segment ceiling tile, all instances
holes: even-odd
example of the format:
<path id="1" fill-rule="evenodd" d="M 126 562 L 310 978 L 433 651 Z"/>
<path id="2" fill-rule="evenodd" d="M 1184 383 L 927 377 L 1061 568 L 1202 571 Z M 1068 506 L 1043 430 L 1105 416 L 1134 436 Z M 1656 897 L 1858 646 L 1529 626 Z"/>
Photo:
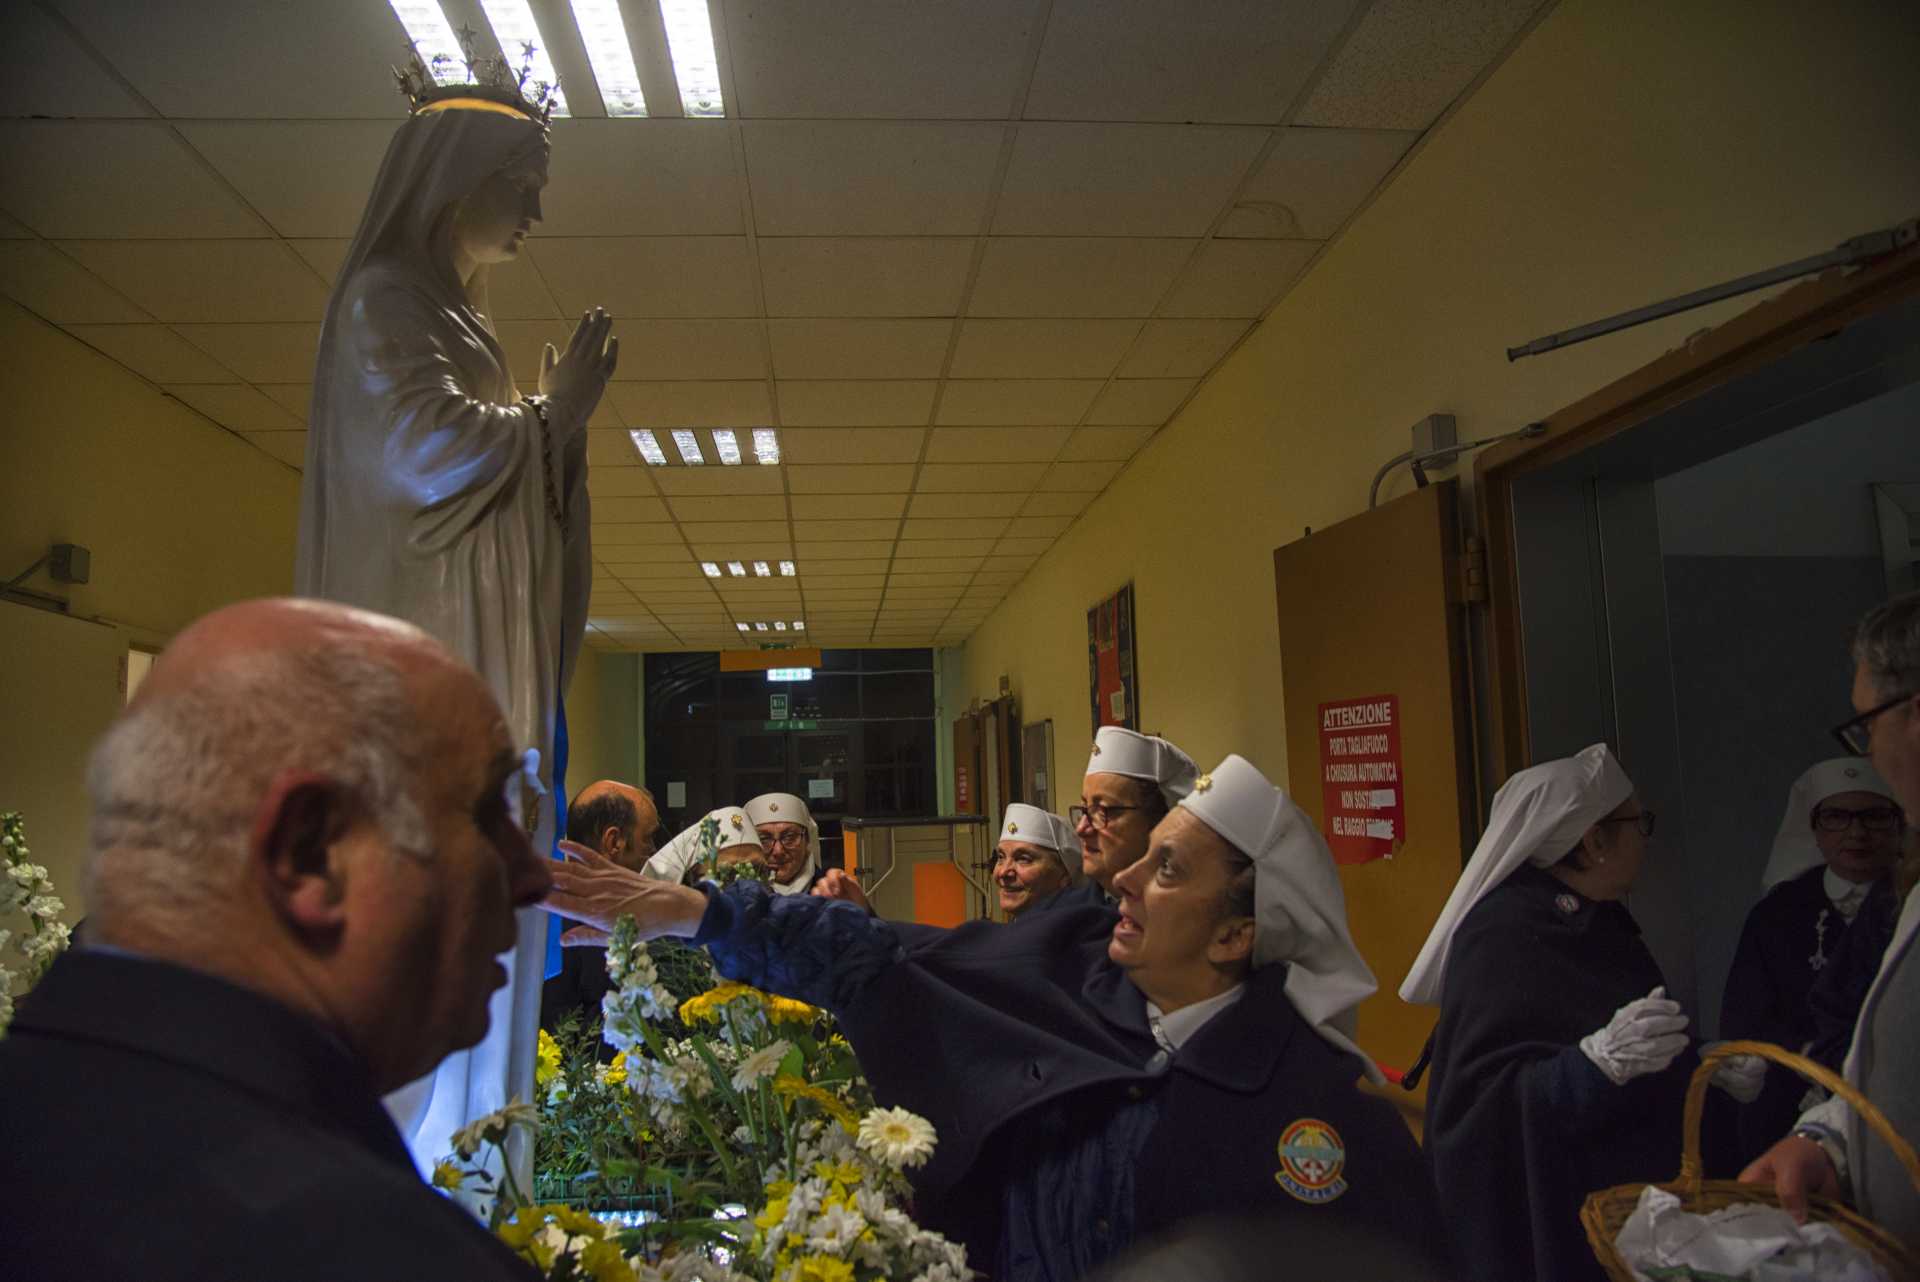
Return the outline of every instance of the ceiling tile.
<path id="1" fill-rule="evenodd" d="M 647 588 L 705 582 L 704 573 L 685 551 L 660 545 L 656 548 L 658 556 L 643 567 L 629 567 L 618 572 L 620 581 L 637 592 Z"/>
<path id="2" fill-rule="evenodd" d="M 934 319 L 775 319 L 766 323 L 777 378 L 868 378 L 889 379 L 931 377 L 941 374 L 952 329 L 950 321 Z"/>
<path id="3" fill-rule="evenodd" d="M 270 240 L 230 240 L 100 241 L 63 241 L 60 248 L 158 319 L 168 322 L 264 322 L 309 320 L 324 314 L 328 293 L 310 267 L 284 245 Z"/>
<path id="4" fill-rule="evenodd" d="M 343 238 L 295 238 L 285 241 L 329 286 L 333 284 L 351 243 L 349 239 Z M 498 274 L 497 267 L 489 273 L 489 303 L 494 303 L 492 285 Z M 504 319 L 505 314 L 496 309 L 493 314 Z M 555 314 L 542 313 L 549 319 Z"/>
<path id="5" fill-rule="evenodd" d="M 996 555 L 1035 555 L 1043 553 L 1056 541 L 1050 537 L 1031 537 L 1023 538 L 1007 537 L 1002 539 L 996 551 Z"/>
<path id="6" fill-rule="evenodd" d="M 994 586 L 1003 589 L 1017 583 L 1026 576 L 1026 568 L 1020 569 L 983 569 L 975 577 L 975 584 Z"/>
<path id="7" fill-rule="evenodd" d="M 817 121 L 748 121 L 740 125 L 745 147 L 757 232 L 767 236 L 846 235 L 970 236 L 980 232 L 1005 131 L 1001 125 Z"/>
<path id="8" fill-rule="evenodd" d="M 1102 427 L 1077 428 L 1059 456 L 1061 462 L 1100 460 L 1127 460 L 1150 439 L 1157 429 L 1150 427 Z"/>
<path id="9" fill-rule="evenodd" d="M 912 497 L 907 515 L 912 519 L 933 518 L 975 518 L 1010 517 L 1020 511 L 1023 500 L 1018 494 L 934 494 L 918 493 Z"/>
<path id="10" fill-rule="evenodd" d="M 610 566 L 621 560 L 631 560 L 655 555 L 646 549 L 660 545 L 681 546 L 684 540 L 678 528 L 670 524 L 638 524 L 613 521 L 604 517 L 596 505 L 591 533 L 591 539 L 596 555 Z M 634 549 L 630 553 L 622 551 L 629 548 Z"/>
<path id="11" fill-rule="evenodd" d="M 929 463 L 1052 461 L 1073 432 L 1071 427 L 935 427 L 928 443 L 926 458 Z"/>
<path id="12" fill-rule="evenodd" d="M 672 427 L 739 427 L 766 426 L 772 419 L 765 380 L 720 381 L 609 382 L 607 394 L 628 423 L 635 426 Z"/>
<path id="13" fill-rule="evenodd" d="M 695 542 L 692 546 L 693 555 L 700 560 L 720 562 L 762 560 L 775 561 L 793 557 L 792 545 L 783 538 L 777 541 L 757 542 L 729 539 L 714 543 Z M 745 581 L 724 574 L 721 579 L 712 581 L 716 584 Z"/>
<path id="14" fill-rule="evenodd" d="M 1185 0 L 1058 0 L 1050 7 L 1047 33 L 1026 103 L 1027 117 L 1054 120 L 1120 120 L 1272 123 L 1281 119 L 1343 28 L 1357 0 L 1329 0 L 1278 5 L 1269 0 L 1209 0 L 1203 21 Z"/>
<path id="15" fill-rule="evenodd" d="M 30 230 L 16 220 L 0 212 L 0 239 L 32 239 L 33 234 Z"/>
<path id="16" fill-rule="evenodd" d="M 794 526 L 795 538 L 799 541 L 891 540 L 895 536 L 899 524 L 898 520 L 871 519 L 867 520 L 839 520 L 795 521 Z"/>
<path id="17" fill-rule="evenodd" d="M 940 424 L 970 424 L 991 425 L 1024 424 L 1046 425 L 1078 422 L 1103 385 L 1100 379 L 990 379 L 966 381 L 953 379 L 945 383 L 937 419 Z"/>
<path id="18" fill-rule="evenodd" d="M 904 538 L 896 545 L 894 565 L 916 568 L 908 563 L 938 560 L 963 559 L 975 563 L 966 568 L 975 568 L 979 559 L 992 552 L 996 539 L 989 537 L 960 537 L 909 539 Z"/>
<path id="19" fill-rule="evenodd" d="M 1076 492 L 1039 492 L 1029 497 L 1020 510 L 1022 516 L 1075 516 L 1084 509 L 1094 496 L 1092 491 Z"/>
<path id="20" fill-rule="evenodd" d="M 1419 135 L 1412 132 L 1332 129 L 1290 128 L 1281 132 L 1272 151 L 1242 191 L 1216 235 L 1227 238 L 1325 239 L 1339 229 L 1401 159 Z"/>
<path id="21" fill-rule="evenodd" d="M 957 378 L 982 379 L 1103 379 L 1112 373 L 1140 329 L 1140 321 L 1128 319 L 970 320 L 963 322 L 952 365 L 952 375 Z"/>
<path id="22" fill-rule="evenodd" d="M 260 384 L 257 389 L 304 423 L 311 410 L 312 388 L 311 383 L 293 383 L 289 384 Z"/>
<path id="23" fill-rule="evenodd" d="M 990 516 L 986 517 L 941 518 L 909 518 L 903 525 L 900 537 L 904 540 L 937 540 L 994 538 L 1005 532 L 1008 521 L 1006 517 Z"/>
<path id="24" fill-rule="evenodd" d="M 617 317 L 751 317 L 759 314 L 745 236 L 630 237 L 546 237 L 533 246 L 534 259 L 563 314 L 573 318 L 591 307 L 602 307 Z"/>
<path id="25" fill-rule="evenodd" d="M 320 325 L 275 323 L 271 324 L 183 324 L 174 326 L 177 334 L 201 348 L 251 383 L 290 383 L 311 380 L 315 366 Z M 182 378 L 170 381 L 193 382 L 199 379 Z"/>
<path id="26" fill-rule="evenodd" d="M 868 559 L 889 556 L 893 545 L 889 539 L 864 541 L 802 542 L 796 544 L 796 553 L 801 562 L 809 565 L 843 560 Z"/>
<path id="27" fill-rule="evenodd" d="M 0 117 L 127 117 L 147 115 L 145 108 L 72 39 L 70 35 L 35 5 L 20 3 L 8 5 L 0 35 Z"/>
<path id="28" fill-rule="evenodd" d="M 790 491 L 795 494 L 818 494 L 863 493 L 892 494 L 911 490 L 914 468 L 910 465 L 795 465 L 787 468 Z"/>
<path id="29" fill-rule="evenodd" d="M 951 463 L 947 464 L 928 464 L 922 467 L 917 488 L 921 493 L 985 492 L 1024 493 L 1034 488 L 1047 469 L 1044 463 Z"/>
<path id="30" fill-rule="evenodd" d="M 904 513 L 909 496 L 905 493 L 889 494 L 792 495 L 789 500 L 790 512 L 795 519 L 898 518 Z"/>
<path id="31" fill-rule="evenodd" d="M 775 502 L 770 496 L 753 497 L 678 494 L 670 498 L 675 519 L 685 522 L 737 522 L 784 516 L 784 506 Z M 703 469 L 680 469 L 684 471 L 707 470 Z"/>
<path id="32" fill-rule="evenodd" d="M 391 120 L 252 120 L 185 123 L 178 125 L 190 144 L 284 237 L 350 237 L 356 232 L 395 127 Z"/>
<path id="33" fill-rule="evenodd" d="M 642 462 L 626 430 L 596 430 L 587 432 L 587 461 L 591 468 L 626 468 L 642 466 Z"/>
<path id="34" fill-rule="evenodd" d="M 188 385 L 163 386 L 164 391 L 214 421 L 233 430 L 247 432 L 266 432 L 303 431 L 301 421 L 255 389 L 245 385 Z"/>
<path id="35" fill-rule="evenodd" d="M 151 319 L 145 312 L 55 248 L 35 240 L 0 241 L 0 292 L 53 323 L 138 323 Z"/>
<path id="36" fill-rule="evenodd" d="M 995 237 L 989 240 L 982 266 L 967 306 L 970 317 L 1122 317 L 1150 315 L 1198 243 L 1188 239 L 1106 237 Z"/>
<path id="37" fill-rule="evenodd" d="M 831 463 L 911 463 L 918 460 L 925 429 L 914 427 L 855 427 L 851 428 L 791 428 L 782 431 L 781 437 L 786 459 L 795 464 Z"/>
<path id="38" fill-rule="evenodd" d="M 1159 315 L 1173 317 L 1258 317 L 1296 281 L 1320 247 L 1320 242 L 1279 240 L 1216 240 L 1209 243 L 1160 308 Z"/>
<path id="39" fill-rule="evenodd" d="M 687 605 L 699 606 L 714 601 L 712 590 L 699 585 L 669 588 L 655 587 L 636 592 L 637 599 L 647 608 Z"/>
<path id="40" fill-rule="evenodd" d="M 304 469 L 306 450 L 306 432 L 302 430 L 284 431 L 249 431 L 241 433 L 247 440 L 277 460 L 297 470 Z"/>
<path id="41" fill-rule="evenodd" d="M 1371 7 L 1314 88 L 1296 118 L 1299 123 L 1315 125 L 1415 129 L 1425 129 L 1507 48 L 1541 4 L 1541 0 L 1477 0 L 1440 4 L 1427 0 L 1381 0 Z"/>
<path id="42" fill-rule="evenodd" d="M 566 119 L 552 123 L 553 152 L 549 185 L 541 195 L 545 215 L 536 236 L 738 235 L 745 232 L 730 130 L 709 120 L 662 118 L 639 122 L 623 119 Z"/>
<path id="43" fill-rule="evenodd" d="M 1071 463 L 1056 464 L 1050 468 L 1037 488 L 1050 492 L 1097 492 L 1104 490 L 1125 464 L 1119 461 L 1080 461 Z"/>
<path id="44" fill-rule="evenodd" d="M 220 184 L 161 122 L 12 121 L 0 122 L 0 205 L 44 237 L 86 239 L 136 237 L 263 237 L 270 231 Z"/>
<path id="45" fill-rule="evenodd" d="M 763 236 L 757 241 L 768 315 L 779 317 L 950 317 L 958 313 L 975 244 L 972 238 L 809 237 L 797 238 Z"/>
<path id="46" fill-rule="evenodd" d="M 945 614 L 957 600 L 961 587 L 972 577 L 970 573 L 895 574 L 888 586 L 885 599 L 889 607 L 913 603 L 930 606 L 937 601 Z M 928 580 L 924 584 L 915 580 Z"/>
<path id="47" fill-rule="evenodd" d="M 1138 340 L 1118 372 L 1124 378 L 1198 377 L 1207 374 L 1250 326 L 1245 320 L 1154 320 L 1147 322 Z"/>
<path id="48" fill-rule="evenodd" d="M 1072 517 L 1022 517 L 1014 520 L 1007 531 L 1008 537 L 1035 537 L 1054 540 L 1072 525 Z"/>
<path id="49" fill-rule="evenodd" d="M 767 507 L 768 497 L 781 495 L 783 491 L 781 468 L 745 464 L 733 466 L 712 465 L 652 467 L 647 469 L 663 494 L 670 497 L 687 496 L 734 496 L 741 499 L 744 510 L 738 514 L 740 518 L 751 518 L 761 514 L 759 510 Z M 784 516 L 784 504 L 774 504 Z"/>
<path id="50" fill-rule="evenodd" d="M 781 380 L 776 383 L 781 423 L 785 426 L 892 426 L 926 423 L 938 383 L 933 380 L 827 380 L 811 381 Z"/>
<path id="51" fill-rule="evenodd" d="M 557 320 L 498 320 L 494 326 L 495 334 L 506 356 L 510 372 L 522 383 L 530 383 L 536 380 L 544 346 L 551 343 L 558 351 L 564 347 L 568 337 Z"/>
<path id="52" fill-rule="evenodd" d="M 835 0 L 831 2 L 727 6 L 727 36 L 742 117 L 988 119 L 1004 116 L 1026 65 L 1036 22 L 1034 0 L 971 0 L 963 5 L 903 5 L 887 0 Z"/>
<path id="53" fill-rule="evenodd" d="M 743 380 L 764 378 L 767 371 L 760 321 L 748 319 L 625 319 L 615 323 L 612 333 L 621 340 L 617 377 L 629 381 Z"/>
<path id="54" fill-rule="evenodd" d="M 809 600 L 815 599 L 818 593 L 837 590 L 868 589 L 883 587 L 887 576 L 883 573 L 858 575 L 809 575 L 804 578 L 802 586 Z"/>
<path id="55" fill-rule="evenodd" d="M 594 519 L 611 523 L 646 522 L 663 522 L 669 519 L 665 503 L 657 497 L 632 497 L 595 498 L 592 505 Z"/>
<path id="56" fill-rule="evenodd" d="M 778 519 L 753 519 L 753 512 L 739 514 L 750 518 L 716 521 L 683 522 L 682 527 L 689 541 L 709 545 L 731 540 L 747 543 L 789 542 L 789 527 L 782 513 Z"/>
<path id="57" fill-rule="evenodd" d="M 163 326 L 153 325 L 72 325 L 67 327 L 69 333 L 155 383 L 236 383 L 239 377 L 210 356 Z"/>
<path id="58" fill-rule="evenodd" d="M 1157 426 L 1164 423 L 1197 384 L 1197 379 L 1117 379 L 1107 384 L 1085 417 L 1087 423 L 1098 425 L 1134 425 Z"/>
<path id="59" fill-rule="evenodd" d="M 1031 567 L 1037 559 L 1037 555 L 990 556 L 983 562 L 982 575 L 998 571 L 1018 571 L 1023 572 Z"/>
<path id="60" fill-rule="evenodd" d="M 1019 126 L 1019 136 L 991 227 L 995 235 L 1204 236 L 1268 137 L 1269 130 L 1177 125 L 1090 124 L 1026 124 Z"/>
<path id="61" fill-rule="evenodd" d="M 616 467 L 590 468 L 588 478 L 589 492 L 595 503 L 604 498 L 629 497 L 639 496 L 656 497 L 658 493 L 645 467 Z"/>
<path id="62" fill-rule="evenodd" d="M 561 318 L 561 312 L 530 253 L 524 251 L 516 260 L 489 266 L 486 286 L 490 317 L 497 319 Z"/>
<path id="63" fill-rule="evenodd" d="M 979 567 L 988 549 L 983 549 L 980 553 L 966 556 L 908 556 L 904 549 L 911 548 L 928 551 L 950 550 L 943 545 L 935 543 L 901 544 L 892 569 L 902 572 L 927 573 L 957 573 L 970 574 Z"/>
<path id="64" fill-rule="evenodd" d="M 826 581 L 838 576 L 884 574 L 890 566 L 890 559 L 884 555 L 875 557 L 839 559 L 819 568 L 805 563 L 800 566 L 802 585 L 810 589 L 810 585 L 821 581 L 826 586 L 835 586 Z"/>

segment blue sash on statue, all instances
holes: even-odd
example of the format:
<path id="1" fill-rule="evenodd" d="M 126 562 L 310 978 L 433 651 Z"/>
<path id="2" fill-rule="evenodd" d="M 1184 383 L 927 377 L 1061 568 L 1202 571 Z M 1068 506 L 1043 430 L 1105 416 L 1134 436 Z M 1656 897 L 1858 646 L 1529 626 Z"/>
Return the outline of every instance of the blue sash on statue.
<path id="1" fill-rule="evenodd" d="M 558 848 L 558 841 L 566 836 L 566 819 L 569 801 L 564 782 L 569 750 L 564 698 L 562 693 L 556 705 L 552 786 L 554 813 L 554 845 L 550 851 L 551 857 L 557 860 L 565 858 Z M 563 954 L 559 939 L 565 924 L 560 917 L 548 916 L 543 978 L 551 979 L 562 969 Z"/>

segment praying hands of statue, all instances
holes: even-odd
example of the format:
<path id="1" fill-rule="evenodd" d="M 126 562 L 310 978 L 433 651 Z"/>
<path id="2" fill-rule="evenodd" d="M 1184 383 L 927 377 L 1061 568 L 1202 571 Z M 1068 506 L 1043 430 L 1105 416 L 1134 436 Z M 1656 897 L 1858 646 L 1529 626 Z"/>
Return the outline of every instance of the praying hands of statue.
<path id="1" fill-rule="evenodd" d="M 553 888 L 539 906 L 551 913 L 585 923 L 562 934 L 562 946 L 604 946 L 609 932 L 623 915 L 634 917 L 642 940 L 666 935 L 691 936 L 696 932 L 707 907 L 707 898 L 700 890 L 652 878 L 622 866 L 586 846 L 564 840 L 557 843 L 566 859 L 551 866 Z"/>
<path id="2" fill-rule="evenodd" d="M 604 394 L 606 384 L 618 365 L 618 339 L 611 336 L 611 319 L 604 309 L 595 308 L 583 315 L 563 354 L 550 343 L 544 346 L 538 381 L 538 391 L 558 408 L 569 433 L 582 430 Z"/>

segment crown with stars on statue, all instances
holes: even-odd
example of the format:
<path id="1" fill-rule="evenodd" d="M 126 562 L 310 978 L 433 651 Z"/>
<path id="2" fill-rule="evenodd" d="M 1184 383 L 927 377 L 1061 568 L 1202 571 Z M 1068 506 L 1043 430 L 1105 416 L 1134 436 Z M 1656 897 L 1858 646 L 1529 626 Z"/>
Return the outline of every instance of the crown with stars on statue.
<path id="1" fill-rule="evenodd" d="M 543 126 L 549 125 L 559 86 L 543 80 L 529 82 L 536 47 L 531 41 L 522 43 L 522 62 L 517 72 L 503 55 L 482 56 L 478 52 L 478 34 L 471 25 L 463 25 L 456 33 L 467 78 L 464 83 L 439 83 L 438 78 L 457 61 L 445 53 L 435 55 L 430 63 L 422 60 L 417 49 L 409 46 L 407 64 L 392 69 L 398 86 L 415 114 L 451 107 L 464 100 L 496 104 Z"/>

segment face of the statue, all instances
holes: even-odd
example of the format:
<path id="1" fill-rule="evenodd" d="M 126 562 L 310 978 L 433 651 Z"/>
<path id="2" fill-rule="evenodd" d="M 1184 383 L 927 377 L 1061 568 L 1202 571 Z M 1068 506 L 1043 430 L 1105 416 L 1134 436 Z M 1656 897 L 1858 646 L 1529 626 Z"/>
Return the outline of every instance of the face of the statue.
<path id="1" fill-rule="evenodd" d="M 456 261 L 475 266 L 510 261 L 518 256 L 532 225 L 542 218 L 540 195 L 547 182 L 547 152 L 540 148 L 489 177 L 471 194 L 455 206 L 450 231 Z"/>

